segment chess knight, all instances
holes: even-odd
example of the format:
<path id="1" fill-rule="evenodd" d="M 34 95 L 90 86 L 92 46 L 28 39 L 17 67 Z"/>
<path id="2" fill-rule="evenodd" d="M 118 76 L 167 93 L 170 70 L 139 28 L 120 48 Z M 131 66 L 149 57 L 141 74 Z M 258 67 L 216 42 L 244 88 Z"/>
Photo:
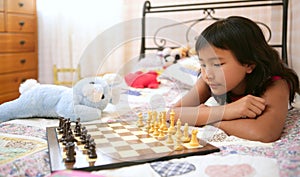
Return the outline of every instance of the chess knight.
<path id="1" fill-rule="evenodd" d="M 19 90 L 21 94 L 20 97 L 12 101 L 7 102 L 0 105 L 0 122 L 18 118 L 43 117 L 49 117 L 53 118 L 60 117 L 69 118 L 74 121 L 79 118 L 83 121 L 92 121 L 101 118 L 101 114 L 103 110 L 110 103 L 116 104 L 119 101 L 113 98 L 120 98 L 114 90 L 116 83 L 112 82 L 121 82 L 117 74 L 116 79 L 112 79 L 113 76 L 109 77 L 90 77 L 84 78 L 77 82 L 72 88 L 49 84 L 41 84 L 32 79 L 27 80 L 20 86 Z"/>

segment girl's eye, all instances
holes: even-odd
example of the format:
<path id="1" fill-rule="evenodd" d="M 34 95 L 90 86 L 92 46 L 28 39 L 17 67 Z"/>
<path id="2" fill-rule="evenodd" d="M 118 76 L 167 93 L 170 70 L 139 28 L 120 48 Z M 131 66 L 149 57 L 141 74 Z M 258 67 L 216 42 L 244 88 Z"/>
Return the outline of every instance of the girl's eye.
<path id="1" fill-rule="evenodd" d="M 225 63 L 217 63 L 219 64 L 214 64 L 214 66 L 219 67 L 223 65 Z"/>
<path id="2" fill-rule="evenodd" d="M 202 63 L 202 65 L 200 62 L 200 67 L 206 67 L 206 65 Z"/>

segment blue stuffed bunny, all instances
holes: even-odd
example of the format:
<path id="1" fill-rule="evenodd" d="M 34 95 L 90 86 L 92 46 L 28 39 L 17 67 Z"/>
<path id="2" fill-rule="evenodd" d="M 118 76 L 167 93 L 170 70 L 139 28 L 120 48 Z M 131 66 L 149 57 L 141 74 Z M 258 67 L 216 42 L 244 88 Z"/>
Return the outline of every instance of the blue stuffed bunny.
<path id="1" fill-rule="evenodd" d="M 31 79 L 27 80 L 20 86 L 19 90 L 21 94 L 20 97 L 12 101 L 7 102 L 0 105 L 0 122 L 7 121 L 13 119 L 19 118 L 42 117 L 50 117 L 55 118 L 60 117 L 69 118 L 74 122 L 78 117 L 83 122 L 95 120 L 100 118 L 102 111 L 112 99 L 112 93 L 106 80 L 101 77 L 89 77 L 82 79 L 75 84 L 73 88 L 62 86 L 47 84 L 40 84 L 35 80 Z"/>

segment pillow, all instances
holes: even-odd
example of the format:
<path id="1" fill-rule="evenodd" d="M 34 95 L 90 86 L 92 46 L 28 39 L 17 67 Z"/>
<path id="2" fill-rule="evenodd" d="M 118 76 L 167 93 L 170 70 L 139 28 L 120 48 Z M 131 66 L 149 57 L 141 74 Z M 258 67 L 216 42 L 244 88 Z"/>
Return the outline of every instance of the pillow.
<path id="1" fill-rule="evenodd" d="M 198 61 L 197 57 L 192 56 L 187 58 L 181 59 L 175 64 L 171 65 L 165 69 L 159 77 L 159 79 L 166 79 L 172 81 L 176 83 L 177 87 L 184 89 L 190 89 L 195 83 L 196 82 L 199 75 L 200 67 L 199 61 Z"/>

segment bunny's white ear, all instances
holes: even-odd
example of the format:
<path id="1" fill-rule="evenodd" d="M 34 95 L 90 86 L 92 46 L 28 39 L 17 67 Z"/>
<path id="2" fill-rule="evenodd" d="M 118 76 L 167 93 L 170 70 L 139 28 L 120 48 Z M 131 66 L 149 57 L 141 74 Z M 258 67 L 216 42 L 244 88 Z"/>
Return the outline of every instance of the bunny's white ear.
<path id="1" fill-rule="evenodd" d="M 22 94 L 27 91 L 34 87 L 39 86 L 37 85 L 41 85 L 36 81 L 38 80 L 32 79 L 27 79 L 25 82 L 20 85 L 19 90 L 20 94 Z"/>

